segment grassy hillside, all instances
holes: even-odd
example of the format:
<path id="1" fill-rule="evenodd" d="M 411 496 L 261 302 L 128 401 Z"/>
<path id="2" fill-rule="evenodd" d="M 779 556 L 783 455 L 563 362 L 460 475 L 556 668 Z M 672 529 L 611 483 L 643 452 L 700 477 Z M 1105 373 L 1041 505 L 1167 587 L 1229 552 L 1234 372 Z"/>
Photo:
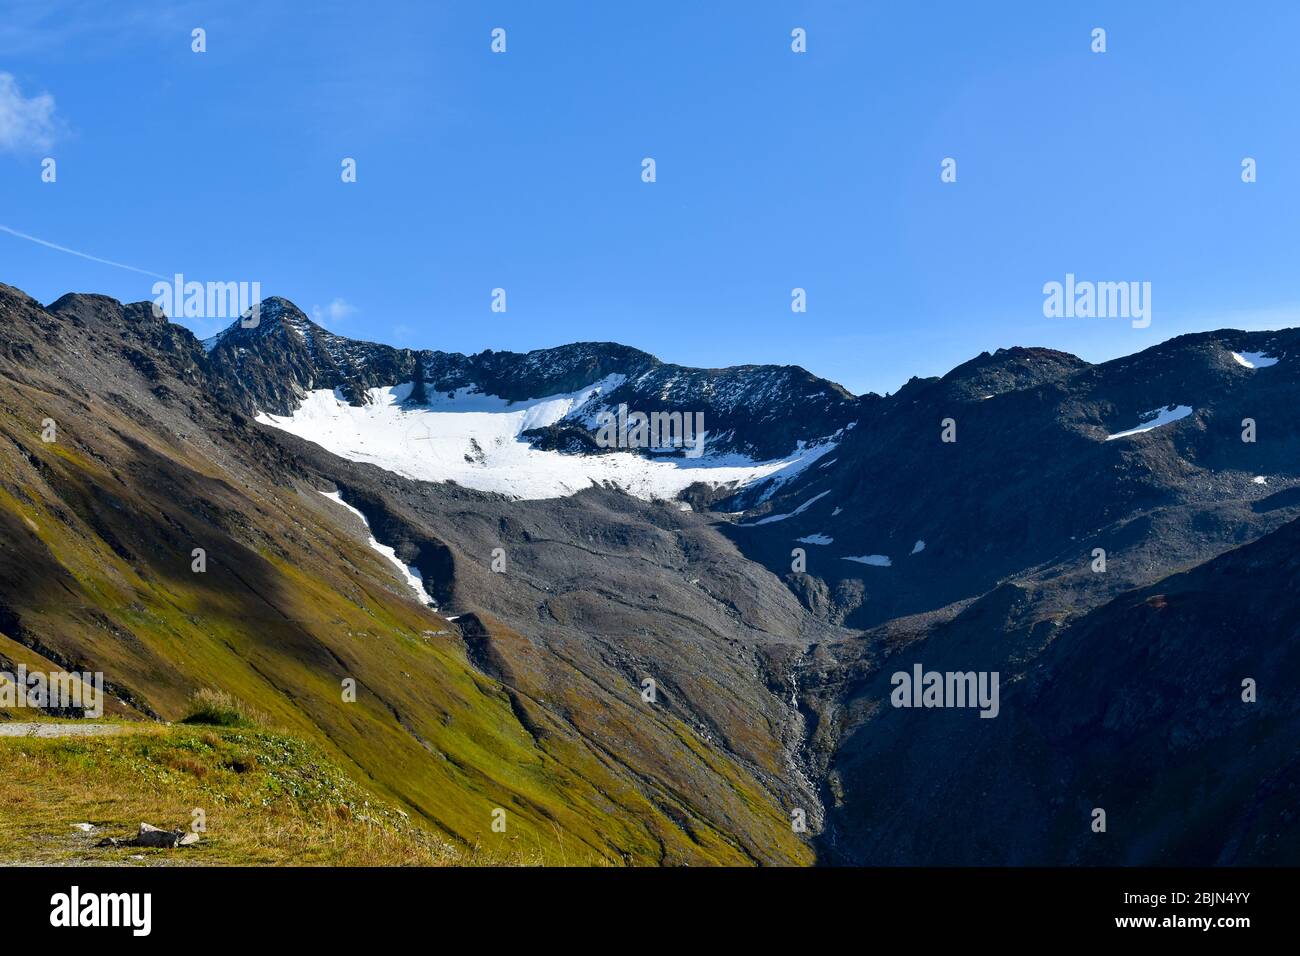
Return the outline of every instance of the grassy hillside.
<path id="1" fill-rule="evenodd" d="M 0 864 L 283 865 L 455 865 L 480 862 L 529 863 L 536 857 L 507 853 L 496 856 L 467 851 L 412 825 L 403 813 L 374 799 L 316 748 L 292 737 L 271 733 L 142 724 L 132 727 L 122 736 L 87 739 L 0 738 L 0 759 L 7 770 L 0 780 Z M 176 850 L 94 846 L 104 836 L 131 837 L 141 821 L 172 829 L 190 829 L 196 807 L 204 812 L 200 843 Z M 75 827 L 81 822 L 95 825 L 89 833 Z"/>

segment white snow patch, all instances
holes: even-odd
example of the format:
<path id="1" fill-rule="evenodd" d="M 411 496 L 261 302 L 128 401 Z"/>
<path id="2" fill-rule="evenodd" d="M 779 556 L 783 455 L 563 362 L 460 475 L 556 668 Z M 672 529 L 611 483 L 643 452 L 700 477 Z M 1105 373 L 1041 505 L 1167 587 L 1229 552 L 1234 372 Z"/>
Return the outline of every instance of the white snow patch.
<path id="1" fill-rule="evenodd" d="M 918 539 L 915 544 L 910 554 L 916 554 L 924 551 L 926 544 L 924 540 Z"/>
<path id="2" fill-rule="evenodd" d="M 1263 485 L 1267 485 L 1268 481 L 1267 477 L 1263 476 L 1255 476 L 1252 480 L 1253 484 Z"/>
<path id="3" fill-rule="evenodd" d="M 397 555 L 394 548 L 381 544 L 371 534 L 367 539 L 371 548 L 381 554 L 397 568 L 402 578 L 412 589 L 423 605 L 436 608 L 437 603 L 425 590 L 421 573 L 416 567 L 406 565 Z M 361 511 L 344 501 L 339 492 L 319 492 L 324 496 L 346 508 L 358 517 L 369 531 L 369 523 Z"/>
<path id="4" fill-rule="evenodd" d="M 1175 406 L 1171 405 L 1166 408 L 1153 410 L 1145 413 L 1141 416 L 1142 424 L 1134 428 L 1107 436 L 1107 441 L 1146 432 L 1182 419 L 1192 414 L 1192 407 L 1184 405 Z"/>
<path id="5" fill-rule="evenodd" d="M 1247 368 L 1254 369 L 1269 367 L 1277 364 L 1278 358 L 1269 356 L 1264 353 L 1243 353 L 1231 352 L 1232 356 L 1237 363 Z"/>
<path id="6" fill-rule="evenodd" d="M 290 417 L 259 413 L 256 420 L 299 436 L 349 460 L 369 463 L 406 477 L 433 482 L 453 481 L 467 488 L 504 494 L 519 499 L 542 499 L 568 496 L 595 484 L 613 484 L 644 500 L 673 499 L 695 481 L 739 487 L 762 480 L 782 481 L 803 470 L 837 446 L 832 440 L 813 447 L 802 443 L 788 458 L 759 462 L 739 454 L 707 455 L 697 458 L 647 458 L 627 451 L 585 456 L 536 449 L 520 435 L 526 430 L 552 425 L 566 418 L 583 421 L 587 403 L 621 385 L 624 376 L 615 375 L 575 392 L 514 403 L 467 387 L 448 394 L 430 394 L 429 405 L 403 404 L 412 391 L 413 383 L 369 389 L 363 406 L 352 406 L 333 390 L 310 390 Z"/>
<path id="7" fill-rule="evenodd" d="M 794 539 L 798 542 L 810 544 L 823 545 L 828 545 L 834 542 L 832 538 L 820 533 L 817 533 Z"/>
<path id="8" fill-rule="evenodd" d="M 830 493 L 829 490 L 817 495 L 802 504 L 789 513 L 774 515 L 770 515 L 756 521 L 743 525 L 739 525 L 742 527 L 753 527 L 787 519 L 787 518 L 801 514 L 819 499 Z"/>
<path id="9" fill-rule="evenodd" d="M 842 507 L 837 506 L 832 513 L 832 517 L 837 516 L 843 511 Z"/>
<path id="10" fill-rule="evenodd" d="M 882 567 L 890 567 L 892 563 L 890 558 L 884 555 L 872 554 L 873 555 L 853 556 L 847 556 L 842 559 L 852 561 L 868 565 Z"/>

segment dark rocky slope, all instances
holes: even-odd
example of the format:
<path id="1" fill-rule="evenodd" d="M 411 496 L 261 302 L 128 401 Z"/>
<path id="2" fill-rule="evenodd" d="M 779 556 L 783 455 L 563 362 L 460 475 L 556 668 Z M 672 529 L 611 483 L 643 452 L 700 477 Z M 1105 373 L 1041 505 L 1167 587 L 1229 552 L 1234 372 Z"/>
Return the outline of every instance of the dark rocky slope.
<path id="1" fill-rule="evenodd" d="M 829 619 L 861 627 L 975 598 L 1010 576 L 1069 578 L 1071 588 L 1095 592 L 1090 603 L 1251 540 L 1300 514 L 1293 502 L 1263 512 L 1252 505 L 1300 483 L 1300 331 L 1272 333 L 1221 332 L 1181 337 L 1142 353 L 1094 367 L 1046 350 L 1015 349 L 982 357 L 936 380 L 914 380 L 894 395 L 870 405 L 827 462 L 798 476 L 761 504 L 753 490 L 716 506 L 722 510 L 754 508 L 730 533 L 743 552 L 785 577 L 810 607 Z M 1138 426 L 1141 413 L 1171 405 L 1190 406 L 1188 417 L 1143 434 L 1107 441 L 1106 436 Z M 790 550 L 811 534 L 832 538 L 830 545 L 807 544 L 807 573 L 791 574 Z M 1284 356 L 1277 365 L 1251 370 L 1232 359 L 1233 350 Z M 1095 548 L 1108 551 L 1108 575 L 1086 575 Z M 890 558 L 889 568 L 859 565 L 844 558 L 874 554 Z M 1242 420 L 1256 421 L 1257 442 L 1242 442 Z M 946 418 L 955 422 L 956 442 L 941 441 Z M 760 524 L 760 519 L 782 514 L 792 517 Z"/>
<path id="2" fill-rule="evenodd" d="M 1260 539 L 1187 571 L 1124 594 L 1071 621 L 1033 621 L 1033 593 L 1010 585 L 989 594 L 949 622 L 927 629 L 875 635 L 873 659 L 857 658 L 853 682 L 819 690 L 844 718 L 828 774 L 837 797 L 821 840 L 823 856 L 839 862 L 870 863 L 1185 865 L 1288 864 L 1300 857 L 1300 829 L 1295 822 L 1294 799 L 1300 783 L 1300 755 L 1294 743 L 1300 728 L 1300 604 L 1300 522 L 1291 522 Z M 981 720 L 973 710 L 892 708 L 890 675 L 918 663 L 937 671 L 993 670 L 1001 673 L 1000 714 Z M 823 677 L 838 683 L 847 670 L 828 652 L 820 663 Z M 1257 701 L 1243 702 L 1243 680 L 1257 683 Z M 1106 811 L 1106 832 L 1091 829 L 1096 807 Z"/>

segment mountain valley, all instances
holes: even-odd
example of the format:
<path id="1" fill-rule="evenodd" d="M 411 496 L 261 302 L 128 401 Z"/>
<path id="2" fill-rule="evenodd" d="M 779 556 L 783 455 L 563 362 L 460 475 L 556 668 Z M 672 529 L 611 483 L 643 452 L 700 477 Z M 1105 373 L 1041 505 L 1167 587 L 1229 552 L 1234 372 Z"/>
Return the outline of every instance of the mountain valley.
<path id="1" fill-rule="evenodd" d="M 895 394 L 857 396 L 796 366 L 684 369 L 624 345 L 585 342 L 536 352 L 463 355 L 356 342 L 323 329 L 284 298 L 263 301 L 255 328 L 234 325 L 206 342 L 139 304 L 74 293 L 47 305 L 0 285 L 0 661 L 104 671 L 117 718 L 174 722 L 197 687 L 224 689 L 322 752 L 360 785 L 462 851 L 566 865 L 1247 864 L 1295 860 L 1300 840 L 1289 798 L 1300 783 L 1297 749 L 1300 550 L 1300 331 L 1196 333 L 1098 366 L 1050 349 L 1014 348 L 981 355 L 940 378 L 912 379 Z M 925 670 L 1000 674 L 999 714 L 890 707 L 892 673 Z M 598 414 L 620 407 L 703 415 L 704 455 L 598 446 Z"/>

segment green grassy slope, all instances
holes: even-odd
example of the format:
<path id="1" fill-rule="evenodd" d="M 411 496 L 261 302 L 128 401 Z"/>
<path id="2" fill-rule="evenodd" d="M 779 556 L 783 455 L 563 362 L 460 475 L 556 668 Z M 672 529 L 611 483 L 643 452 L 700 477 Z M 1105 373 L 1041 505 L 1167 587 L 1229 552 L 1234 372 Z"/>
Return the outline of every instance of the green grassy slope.
<path id="1" fill-rule="evenodd" d="M 314 747 L 292 737 L 263 732 L 164 726 L 150 723 L 124 736 L 90 739 L 42 739 L 0 738 L 0 756 L 8 772 L 0 779 L 0 864 L 83 865 L 449 865 L 534 862 L 532 857 L 497 857 L 457 847 L 410 823 L 408 816 L 374 798 Z M 179 849 L 97 846 L 103 837 L 130 839 L 141 821 L 176 830 L 201 830 L 198 844 Z M 91 824 L 89 832 L 76 824 Z"/>

